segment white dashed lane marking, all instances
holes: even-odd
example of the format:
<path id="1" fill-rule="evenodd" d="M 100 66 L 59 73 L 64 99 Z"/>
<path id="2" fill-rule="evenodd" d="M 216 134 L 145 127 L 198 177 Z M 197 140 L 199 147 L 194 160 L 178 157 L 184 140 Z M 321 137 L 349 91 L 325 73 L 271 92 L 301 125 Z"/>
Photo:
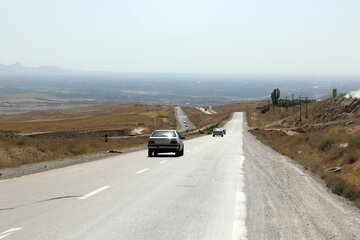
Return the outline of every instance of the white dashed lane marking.
<path id="1" fill-rule="evenodd" d="M 149 168 L 145 168 L 136 172 L 134 173 L 136 174 L 140 174 L 149 170 Z"/>
<path id="2" fill-rule="evenodd" d="M 94 195 L 108 188 L 109 188 L 109 186 L 105 186 L 103 187 L 102 187 L 98 189 L 83 196 L 78 198 L 80 200 L 82 200 Z"/>

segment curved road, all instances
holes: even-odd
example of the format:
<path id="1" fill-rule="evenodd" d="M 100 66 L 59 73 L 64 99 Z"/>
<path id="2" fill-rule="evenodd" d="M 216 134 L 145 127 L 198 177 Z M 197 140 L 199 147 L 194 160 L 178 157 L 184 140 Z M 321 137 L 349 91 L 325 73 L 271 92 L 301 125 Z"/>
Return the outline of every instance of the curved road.
<path id="1" fill-rule="evenodd" d="M 185 156 L 176 158 L 171 155 L 149 158 L 146 151 L 133 152 L 98 161 L 73 166 L 11 180 L 0 182 L 0 239 L 63 239 L 129 239 L 133 240 L 142 239 L 180 239 L 218 239 L 222 240 L 249 239 L 360 239 L 360 218 L 358 209 L 327 190 L 322 183 L 294 162 L 263 145 L 247 132 L 242 113 L 236 113 L 226 126 L 228 133 L 224 138 L 207 136 L 197 138 L 185 142 Z"/>

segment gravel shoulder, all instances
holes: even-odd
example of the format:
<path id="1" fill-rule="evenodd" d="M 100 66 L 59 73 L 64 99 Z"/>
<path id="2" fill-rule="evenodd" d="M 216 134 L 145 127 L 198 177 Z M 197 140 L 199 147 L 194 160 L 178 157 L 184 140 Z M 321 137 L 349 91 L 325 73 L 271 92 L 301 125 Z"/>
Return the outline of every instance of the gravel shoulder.
<path id="1" fill-rule="evenodd" d="M 244 135 L 244 145 L 245 161 L 244 166 L 246 181 L 247 209 L 247 217 L 248 239 L 360 239 L 360 210 L 354 205 L 341 197 L 330 192 L 323 181 L 302 166 L 298 164 L 291 159 L 278 153 L 269 147 L 264 145 L 251 134 L 247 131 L 248 129 L 245 124 Z"/>

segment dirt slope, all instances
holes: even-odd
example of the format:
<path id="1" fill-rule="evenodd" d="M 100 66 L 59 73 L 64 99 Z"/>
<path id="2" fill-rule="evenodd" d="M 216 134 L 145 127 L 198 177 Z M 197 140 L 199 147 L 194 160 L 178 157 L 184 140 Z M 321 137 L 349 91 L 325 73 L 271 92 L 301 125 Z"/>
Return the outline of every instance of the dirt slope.
<path id="1" fill-rule="evenodd" d="M 251 132 L 265 143 L 269 145 L 279 152 L 292 158 L 301 163 L 327 181 L 328 185 L 332 191 L 349 199 L 355 201 L 360 207 L 360 100 L 356 99 L 339 97 L 335 99 L 329 99 L 319 102 L 313 102 L 308 105 L 306 115 L 306 105 L 302 105 L 301 120 L 300 117 L 300 105 L 286 109 L 285 107 L 272 107 L 264 114 L 260 113 L 261 109 L 251 109 L 247 115 L 249 124 L 252 128 Z M 340 167 L 341 171 L 337 173 L 328 172 L 327 168 Z M 259 103 L 259 107 L 264 106 Z"/>

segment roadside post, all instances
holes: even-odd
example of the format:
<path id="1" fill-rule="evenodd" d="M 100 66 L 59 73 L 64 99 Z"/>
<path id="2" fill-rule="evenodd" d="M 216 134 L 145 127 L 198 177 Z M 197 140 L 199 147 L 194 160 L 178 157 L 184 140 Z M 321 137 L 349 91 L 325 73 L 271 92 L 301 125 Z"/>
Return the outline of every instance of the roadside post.
<path id="1" fill-rule="evenodd" d="M 308 119 L 308 97 L 306 97 L 306 114 L 305 118 Z"/>
<path id="2" fill-rule="evenodd" d="M 106 151 L 108 151 L 108 136 L 109 135 L 105 134 L 105 139 Z"/>
<path id="3" fill-rule="evenodd" d="M 301 107 L 302 103 L 302 98 L 300 95 L 299 98 L 300 104 L 299 102 L 300 110 L 300 122 L 302 125 L 302 111 Z"/>

